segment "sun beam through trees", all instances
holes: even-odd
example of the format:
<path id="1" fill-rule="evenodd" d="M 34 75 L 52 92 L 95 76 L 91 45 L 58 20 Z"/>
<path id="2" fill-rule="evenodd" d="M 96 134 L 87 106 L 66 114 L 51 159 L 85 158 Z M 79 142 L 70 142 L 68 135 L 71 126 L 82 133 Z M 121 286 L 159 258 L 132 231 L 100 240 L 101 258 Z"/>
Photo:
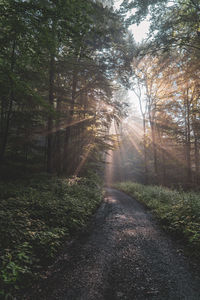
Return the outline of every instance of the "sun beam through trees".
<path id="1" fill-rule="evenodd" d="M 176 231 L 182 228 L 181 234 L 199 251 L 199 211 L 200 156 L 200 5 L 198 0 L 118 0 L 1 0 L 0 5 L 1 46 L 0 53 L 0 234 L 0 298 L 9 299 L 23 299 L 21 295 L 42 277 L 43 269 L 53 262 L 64 241 L 73 238 L 85 228 L 103 198 L 103 186 L 111 187 L 117 182 L 126 182 L 117 186 L 140 197 L 146 197 L 144 203 L 157 192 L 156 208 L 167 222 L 171 219 Z M 159 186 L 192 191 L 190 202 L 190 193 L 182 194 Z M 164 201 L 168 201 L 169 207 L 163 214 L 160 208 Z M 137 34 L 144 23 L 145 40 Z M 176 202 L 166 200 L 172 195 L 176 195 Z"/>

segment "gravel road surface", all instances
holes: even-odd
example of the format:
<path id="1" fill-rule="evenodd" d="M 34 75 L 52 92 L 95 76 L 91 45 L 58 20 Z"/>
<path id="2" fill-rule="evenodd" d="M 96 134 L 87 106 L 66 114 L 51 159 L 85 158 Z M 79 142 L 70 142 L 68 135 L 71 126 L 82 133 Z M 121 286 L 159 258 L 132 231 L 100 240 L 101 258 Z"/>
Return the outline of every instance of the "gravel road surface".
<path id="1" fill-rule="evenodd" d="M 89 233 L 74 243 L 69 248 L 57 264 L 57 268 L 46 281 L 45 285 L 37 299 L 96 300 L 107 300 L 124 299 L 133 300 L 158 299 L 162 300 L 166 299 L 181 300 L 188 299 L 195 300 L 200 300 L 200 279 L 192 270 L 188 261 L 184 256 L 179 248 L 159 227 L 153 219 L 150 213 L 145 210 L 142 205 L 132 198 L 121 192 L 113 189 L 107 189 L 107 195 L 104 202 L 98 211 L 96 215 Z"/>

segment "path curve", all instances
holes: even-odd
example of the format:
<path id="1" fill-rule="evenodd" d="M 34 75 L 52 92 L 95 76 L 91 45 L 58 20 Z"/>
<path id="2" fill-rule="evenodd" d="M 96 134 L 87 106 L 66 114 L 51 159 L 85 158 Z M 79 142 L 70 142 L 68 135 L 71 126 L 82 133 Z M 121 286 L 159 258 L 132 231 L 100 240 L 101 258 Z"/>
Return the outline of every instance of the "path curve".
<path id="1" fill-rule="evenodd" d="M 73 244 L 71 248 L 59 263 L 59 267 L 47 282 L 48 288 L 48 293 L 44 297 L 44 290 L 41 291 L 41 299 L 90 300 L 116 300 L 120 299 L 125 300 L 140 300 L 151 299 L 162 300 L 166 299 L 175 300 L 200 300 L 200 278 L 191 271 L 188 261 L 179 250 L 172 240 L 164 233 L 154 221 L 150 213 L 145 210 L 142 205 L 132 198 L 121 192 L 114 189 L 107 189 L 107 194 L 104 202 L 97 212 L 91 232 L 85 237 Z"/>

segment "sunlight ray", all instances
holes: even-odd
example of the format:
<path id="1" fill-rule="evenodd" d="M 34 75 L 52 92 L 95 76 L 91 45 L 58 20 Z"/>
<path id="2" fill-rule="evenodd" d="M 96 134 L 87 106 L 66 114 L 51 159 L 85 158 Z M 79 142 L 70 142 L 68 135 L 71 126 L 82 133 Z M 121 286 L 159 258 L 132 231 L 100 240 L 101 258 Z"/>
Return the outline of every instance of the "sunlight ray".
<path id="1" fill-rule="evenodd" d="M 58 126 L 55 127 L 50 131 L 45 130 L 45 131 L 37 133 L 37 135 L 43 136 L 47 136 L 48 134 L 57 132 L 57 131 L 65 129 L 69 127 L 71 127 L 84 122 L 91 120 L 93 120 L 95 117 L 90 116 L 90 117 L 79 120 L 75 120 L 70 123 L 65 124 L 61 124 L 58 128 Z"/>
<path id="2" fill-rule="evenodd" d="M 74 176 L 78 176 L 78 175 L 85 164 L 90 154 L 90 153 L 94 147 L 95 146 L 93 142 L 93 145 L 91 142 L 88 146 L 88 148 L 84 155 L 83 156 L 82 160 L 81 161 L 77 167 L 74 173 Z"/>
<path id="3" fill-rule="evenodd" d="M 138 153 L 139 155 L 143 157 L 144 155 L 139 146 L 139 144 L 138 146 L 134 139 L 128 131 L 126 128 L 127 136 L 127 137 L 133 147 Z"/>
<path id="4" fill-rule="evenodd" d="M 106 161 L 105 173 L 104 178 L 105 176 L 105 182 L 108 187 L 112 185 L 113 181 L 113 166 L 114 154 L 112 149 L 109 149 L 107 153 L 106 152 L 106 157 L 105 161 Z M 109 134 L 110 135 L 117 135 L 116 129 L 115 122 L 113 121 L 110 127 Z M 110 141 L 109 143 L 112 147 L 113 144 L 114 143 Z"/>

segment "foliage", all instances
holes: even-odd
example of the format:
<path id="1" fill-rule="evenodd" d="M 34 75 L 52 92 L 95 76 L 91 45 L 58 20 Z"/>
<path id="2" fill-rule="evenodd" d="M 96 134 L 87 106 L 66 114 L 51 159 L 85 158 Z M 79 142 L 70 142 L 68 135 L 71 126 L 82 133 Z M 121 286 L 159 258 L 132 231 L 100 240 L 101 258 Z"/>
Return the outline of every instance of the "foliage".
<path id="1" fill-rule="evenodd" d="M 124 26 L 120 15 L 114 12 L 111 6 L 104 5 L 98 1 L 67 0 L 25 1 L 9 0 L 0 2 L 1 15 L 0 24 L 3 29 L 1 39 L 0 64 L 2 72 L 0 74 L 0 160 L 23 162 L 22 166 L 30 163 L 35 164 L 36 159 L 40 162 L 41 170 L 68 175 L 74 174 L 79 165 L 83 165 L 81 157 L 85 156 L 84 150 L 91 146 L 98 146 L 98 141 L 106 140 L 106 132 L 101 129 L 109 127 L 118 109 L 111 113 L 110 107 L 118 107 L 111 97 L 116 83 L 120 85 L 128 85 L 128 76 L 131 71 L 130 64 L 133 53 L 133 43 Z"/>
<path id="2" fill-rule="evenodd" d="M 166 186 L 177 185 L 181 184 L 185 189 L 198 188 L 200 180 L 200 168 L 199 151 L 200 139 L 199 130 L 200 126 L 199 109 L 199 97 L 200 93 L 199 78 L 199 62 L 187 53 L 175 51 L 170 54 L 161 54 L 158 56 L 147 55 L 142 58 L 135 58 L 132 63 L 134 74 L 132 81 L 132 87 L 139 101 L 141 116 L 134 113 L 129 119 L 128 126 L 124 125 L 123 132 L 124 138 L 129 141 L 130 147 L 132 144 L 131 139 L 134 139 L 136 147 L 132 152 L 142 152 L 138 161 L 140 165 L 140 171 L 143 175 L 144 180 L 142 182 L 149 184 L 160 184 Z M 132 168 L 135 168 L 134 154 L 132 153 Z M 131 152 L 127 147 L 125 151 Z M 140 129 L 137 133 L 136 127 Z M 128 177 L 133 181 L 136 179 Z"/>
<path id="3" fill-rule="evenodd" d="M 199 130 L 200 126 L 199 109 L 199 56 L 200 52 L 199 13 L 200 6 L 198 0 L 177 0 L 173 1 L 157 0 L 123 0 L 121 6 L 120 11 L 125 17 L 127 26 L 134 23 L 138 24 L 146 18 L 148 19 L 150 26 L 148 37 L 138 49 L 138 54 L 134 58 L 132 65 L 134 75 L 132 78 L 132 88 L 139 99 L 142 118 L 142 122 L 137 122 L 143 131 L 142 137 L 143 143 L 142 157 L 139 159 L 140 171 L 143 175 L 143 182 L 151 184 L 161 184 L 166 186 L 177 185 L 181 184 L 185 188 L 191 189 L 199 186 L 200 178 L 200 162 L 199 151 L 200 139 Z M 132 153 L 132 166 L 135 166 L 134 158 L 136 153 Z M 136 142 L 136 135 L 133 131 L 131 138 Z M 141 151 L 141 147 L 137 142 L 137 146 Z"/>
<path id="4" fill-rule="evenodd" d="M 164 52 L 169 52 L 170 49 L 184 49 L 188 47 L 199 50 L 199 2 L 196 0 L 182 0 L 184 1 L 177 0 L 173 1 L 161 0 L 144 0 L 140 1 L 136 0 L 124 0 L 121 5 L 120 11 L 126 16 L 127 14 L 126 20 L 127 26 L 134 23 L 138 24 L 148 16 L 150 20 L 150 30 L 149 35 L 152 39 L 146 48 L 147 52 L 155 53 L 156 50 L 160 54 L 160 50 L 164 50 Z"/>
<path id="5" fill-rule="evenodd" d="M 193 251 L 192 253 L 198 257 L 200 253 L 200 203 L 199 199 L 200 197 L 199 193 L 191 192 L 184 192 L 181 190 L 173 190 L 159 186 L 155 186 L 145 185 L 140 184 L 131 182 L 123 182 L 115 185 L 116 187 L 134 197 L 141 202 L 151 209 L 156 216 L 161 222 L 166 229 L 174 233 L 179 235 L 184 238 L 188 245 Z"/>
<path id="6" fill-rule="evenodd" d="M 100 183 L 97 179 L 85 178 L 80 178 L 62 179 L 40 175 L 38 178 L 32 179 L 27 182 L 0 183 L 0 242 L 1 246 L 0 253 L 1 260 L 0 265 L 0 284 L 1 296 L 4 297 L 17 294 L 18 289 L 21 293 L 24 288 L 28 289 L 35 280 L 40 279 L 42 269 L 53 261 L 58 250 L 61 250 L 63 242 L 75 235 L 87 225 L 89 219 L 101 201 L 101 196 Z"/>

